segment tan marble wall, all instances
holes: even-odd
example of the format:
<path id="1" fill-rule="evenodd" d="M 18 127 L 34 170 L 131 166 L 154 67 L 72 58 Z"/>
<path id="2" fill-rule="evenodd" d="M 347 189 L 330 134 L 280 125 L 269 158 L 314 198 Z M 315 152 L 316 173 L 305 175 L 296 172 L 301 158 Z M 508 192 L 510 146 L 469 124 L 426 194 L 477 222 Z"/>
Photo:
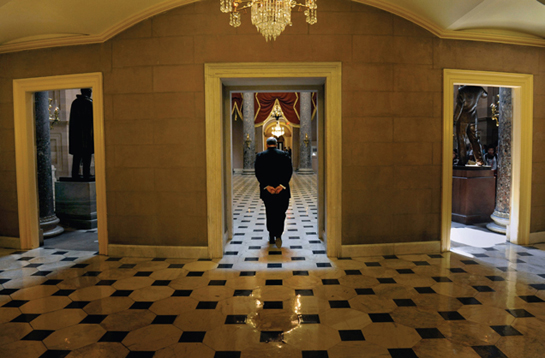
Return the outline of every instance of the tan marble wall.
<path id="1" fill-rule="evenodd" d="M 166 245 L 206 245 L 206 218 L 204 94 L 203 62 L 269 62 L 342 61 L 343 68 L 343 244 L 352 244 L 438 240 L 440 223 L 442 114 L 442 69 L 447 68 L 533 73 L 535 77 L 534 153 L 531 232 L 545 230 L 545 68 L 545 49 L 466 41 L 440 40 L 412 23 L 382 11 L 345 0 L 324 0 L 320 5 L 317 24 L 308 26 L 301 12 L 294 12 L 292 25 L 275 41 L 267 42 L 257 33 L 246 14 L 239 29 L 228 26 L 228 16 L 220 13 L 217 0 L 208 0 L 178 8 L 144 21 L 103 44 L 49 49 L 0 55 L 0 153 L 0 236 L 18 236 L 11 79 L 29 77 L 100 71 L 104 73 L 108 218 L 110 243 Z"/>

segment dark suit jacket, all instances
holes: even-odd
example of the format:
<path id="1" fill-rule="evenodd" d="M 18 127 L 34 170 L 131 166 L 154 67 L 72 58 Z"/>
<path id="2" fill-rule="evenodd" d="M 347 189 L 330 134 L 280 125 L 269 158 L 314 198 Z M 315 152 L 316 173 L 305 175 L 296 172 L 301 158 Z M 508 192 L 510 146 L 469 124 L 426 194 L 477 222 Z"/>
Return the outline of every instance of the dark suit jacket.
<path id="1" fill-rule="evenodd" d="M 69 154 L 94 154 L 93 115 L 92 100 L 88 97 L 81 95 L 77 95 L 75 100 L 72 102 L 69 123 Z"/>
<path id="2" fill-rule="evenodd" d="M 268 186 L 276 187 L 279 185 L 283 185 L 286 189 L 275 195 L 290 198 L 291 194 L 289 184 L 293 170 L 290 158 L 287 153 L 274 148 L 268 148 L 267 150 L 257 154 L 255 164 L 255 173 L 260 185 L 260 198 L 264 200 L 269 196 L 273 195 L 263 188 Z"/>

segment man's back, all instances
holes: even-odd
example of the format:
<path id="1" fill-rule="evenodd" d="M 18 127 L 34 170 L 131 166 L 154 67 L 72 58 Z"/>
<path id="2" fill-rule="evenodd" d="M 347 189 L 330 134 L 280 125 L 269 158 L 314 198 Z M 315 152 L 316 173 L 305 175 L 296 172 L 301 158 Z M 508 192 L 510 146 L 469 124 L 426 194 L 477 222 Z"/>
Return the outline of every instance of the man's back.
<path id="1" fill-rule="evenodd" d="M 289 182 L 293 171 L 290 158 L 289 158 L 288 154 L 275 148 L 270 148 L 265 151 L 258 153 L 256 157 L 255 168 L 255 173 L 260 185 L 261 196 L 263 196 L 264 188 L 268 186 L 276 187 L 281 184 L 286 188 L 286 192 L 290 198 Z"/>

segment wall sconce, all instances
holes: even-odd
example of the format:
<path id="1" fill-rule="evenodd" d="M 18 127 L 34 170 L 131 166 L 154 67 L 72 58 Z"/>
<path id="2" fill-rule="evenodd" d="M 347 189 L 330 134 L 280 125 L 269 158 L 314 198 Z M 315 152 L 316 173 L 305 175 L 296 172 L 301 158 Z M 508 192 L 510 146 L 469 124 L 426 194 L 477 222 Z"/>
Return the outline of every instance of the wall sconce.
<path id="1" fill-rule="evenodd" d="M 305 137 L 304 142 L 305 146 L 308 147 L 310 142 L 308 135 L 308 133 L 305 133 Z"/>
<path id="2" fill-rule="evenodd" d="M 247 148 L 250 148 L 251 142 L 252 142 L 250 138 L 249 133 L 247 133 L 246 140 L 244 141 L 246 144 Z"/>

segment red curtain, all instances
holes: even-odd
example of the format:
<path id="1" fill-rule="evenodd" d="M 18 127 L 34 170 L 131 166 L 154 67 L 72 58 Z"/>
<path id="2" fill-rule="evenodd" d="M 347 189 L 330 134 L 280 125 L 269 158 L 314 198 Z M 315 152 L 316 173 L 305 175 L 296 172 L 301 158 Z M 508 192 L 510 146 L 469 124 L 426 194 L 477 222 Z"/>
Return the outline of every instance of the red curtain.
<path id="1" fill-rule="evenodd" d="M 274 106 L 277 99 L 286 118 L 286 120 L 295 125 L 299 125 L 300 123 L 299 113 L 300 109 L 299 94 L 292 92 L 290 93 L 256 93 L 254 97 L 255 124 L 263 123 L 268 117 Z M 242 106 L 243 102 L 242 93 L 232 93 L 232 108 L 231 117 L 236 112 L 238 117 L 242 119 L 243 115 L 243 111 Z M 317 107 L 317 92 L 312 92 L 312 120 L 315 116 Z"/>
<path id="2" fill-rule="evenodd" d="M 290 93 L 257 93 L 255 96 L 254 103 L 256 112 L 255 119 L 255 124 L 263 123 L 268 117 L 272 110 L 277 99 L 279 103 L 286 120 L 295 125 L 300 125 L 299 113 L 300 105 L 298 93 Z"/>
<path id="3" fill-rule="evenodd" d="M 235 119 L 236 121 L 239 117 L 242 121 L 243 118 L 242 107 L 243 102 L 242 93 L 233 93 L 232 96 L 232 105 L 231 116 L 232 118 L 234 114 L 236 114 Z"/>

